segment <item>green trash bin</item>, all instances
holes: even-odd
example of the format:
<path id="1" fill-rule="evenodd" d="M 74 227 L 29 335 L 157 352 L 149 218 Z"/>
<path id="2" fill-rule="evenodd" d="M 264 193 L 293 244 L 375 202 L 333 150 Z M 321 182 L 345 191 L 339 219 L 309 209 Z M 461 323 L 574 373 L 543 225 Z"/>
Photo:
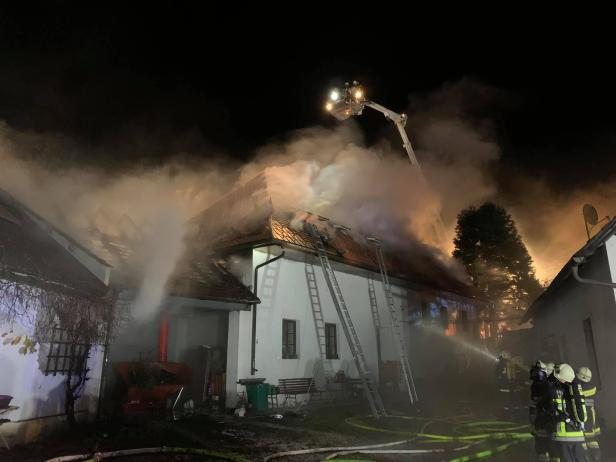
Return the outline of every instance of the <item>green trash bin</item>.
<path id="1" fill-rule="evenodd" d="M 254 412 L 260 412 L 267 411 L 268 407 L 268 396 L 270 388 L 270 384 L 266 383 L 257 383 L 255 384 L 246 384 L 247 398 Z"/>

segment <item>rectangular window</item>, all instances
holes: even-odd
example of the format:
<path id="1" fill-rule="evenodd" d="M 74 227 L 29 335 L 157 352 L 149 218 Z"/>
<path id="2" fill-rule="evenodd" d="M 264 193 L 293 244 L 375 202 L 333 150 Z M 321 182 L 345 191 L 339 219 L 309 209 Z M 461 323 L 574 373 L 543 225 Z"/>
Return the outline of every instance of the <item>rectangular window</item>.
<path id="1" fill-rule="evenodd" d="M 68 336 L 66 330 L 54 326 L 52 330 L 49 345 L 49 350 L 44 374 L 49 375 L 66 374 L 70 372 L 75 374 L 79 374 L 86 368 L 89 351 L 89 345 L 75 343 L 68 340 Z"/>
<path id="2" fill-rule="evenodd" d="M 325 323 L 325 335 L 326 357 L 328 359 L 338 359 L 337 340 L 337 333 L 336 324 L 330 323 Z"/>
<path id="3" fill-rule="evenodd" d="M 282 359 L 293 359 L 297 358 L 297 321 L 291 320 L 283 319 L 282 332 Z"/>
<path id="4" fill-rule="evenodd" d="M 588 360 L 592 363 L 588 365 L 590 366 L 593 377 L 593 381 L 596 387 L 599 389 L 601 388 L 601 382 L 599 370 L 598 365 L 598 361 L 595 348 L 594 336 L 592 327 L 591 318 L 583 319 L 583 328 L 585 337 Z"/>

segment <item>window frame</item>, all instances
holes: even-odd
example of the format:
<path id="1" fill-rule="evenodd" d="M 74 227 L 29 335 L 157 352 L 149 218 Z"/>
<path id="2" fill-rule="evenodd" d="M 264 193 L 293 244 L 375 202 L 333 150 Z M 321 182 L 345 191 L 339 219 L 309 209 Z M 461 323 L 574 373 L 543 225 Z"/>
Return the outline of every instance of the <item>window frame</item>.
<path id="1" fill-rule="evenodd" d="M 336 323 L 325 323 L 324 327 L 325 333 L 325 341 L 326 359 L 339 359 L 338 342 L 338 332 Z M 333 352 L 332 349 L 332 339 L 333 341 Z M 331 331 L 333 328 L 333 336 Z"/>
<path id="2" fill-rule="evenodd" d="M 45 376 L 51 375 L 56 376 L 56 375 L 81 374 L 87 367 L 89 356 L 90 344 L 73 342 L 67 339 L 67 331 L 56 325 L 51 330 L 50 340 L 46 343 L 50 346 L 46 354 L 46 362 L 43 372 Z"/>
<path id="3" fill-rule="evenodd" d="M 298 359 L 298 326 L 299 322 L 297 320 L 289 319 L 282 319 L 282 359 Z M 288 327 L 292 325 L 293 327 L 292 331 L 289 331 Z"/>

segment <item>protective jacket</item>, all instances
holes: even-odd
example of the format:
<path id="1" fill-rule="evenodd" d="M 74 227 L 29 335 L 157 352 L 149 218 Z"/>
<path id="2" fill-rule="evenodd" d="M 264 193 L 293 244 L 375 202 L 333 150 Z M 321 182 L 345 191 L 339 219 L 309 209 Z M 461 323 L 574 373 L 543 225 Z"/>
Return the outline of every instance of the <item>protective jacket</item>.
<path id="1" fill-rule="evenodd" d="M 585 442 L 583 426 L 586 419 L 586 408 L 580 384 L 575 379 L 571 384 L 562 383 L 553 377 L 549 377 L 547 384 L 547 391 L 541 406 L 546 412 L 546 423 L 550 436 L 553 441 L 567 442 Z"/>
<path id="2" fill-rule="evenodd" d="M 596 387 L 589 383 L 581 383 L 582 393 L 584 397 L 587 419 L 584 425 L 584 433 L 587 438 L 593 438 L 598 436 L 601 431 L 597 419 L 595 407 L 596 391 Z"/>

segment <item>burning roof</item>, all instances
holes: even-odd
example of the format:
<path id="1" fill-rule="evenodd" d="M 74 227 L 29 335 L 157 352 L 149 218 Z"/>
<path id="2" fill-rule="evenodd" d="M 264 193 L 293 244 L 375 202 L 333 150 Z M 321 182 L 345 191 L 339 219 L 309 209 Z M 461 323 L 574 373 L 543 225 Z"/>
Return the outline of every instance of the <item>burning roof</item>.
<path id="1" fill-rule="evenodd" d="M 234 249 L 269 243 L 291 246 L 314 254 L 315 246 L 312 238 L 304 228 L 304 223 L 308 221 L 316 224 L 322 234 L 326 236 L 326 248 L 330 254 L 330 258 L 352 266 L 378 272 L 379 268 L 373 243 L 367 241 L 365 235 L 308 212 L 278 210 L 269 193 L 267 174 L 261 174 L 230 193 L 191 220 L 190 224 L 189 239 L 193 242 L 207 243 L 207 247 L 230 251 Z M 468 286 L 451 275 L 451 272 L 426 249 L 418 245 L 414 247 L 412 252 L 388 252 L 387 240 L 383 239 L 384 254 L 389 274 L 405 281 L 416 288 L 421 288 L 451 292 L 465 296 L 472 296 L 472 290 Z"/>
<path id="2" fill-rule="evenodd" d="M 237 303 L 259 303 L 259 299 L 254 294 L 217 262 L 215 256 L 209 252 L 196 254 L 190 242 L 185 242 L 186 247 L 167 283 L 165 292 L 169 295 L 202 300 L 210 300 Z M 116 216 L 108 210 L 100 209 L 94 216 L 88 231 L 91 246 L 98 255 L 103 255 L 115 266 L 110 283 L 117 288 L 136 288 L 141 284 L 142 270 L 136 262 L 135 250 L 142 246 L 142 242 L 153 230 L 146 226 L 140 227 L 127 216 Z"/>
<path id="3" fill-rule="evenodd" d="M 167 293 L 170 295 L 196 299 L 249 304 L 260 303 L 259 299 L 235 277 L 213 259 L 209 259 L 205 261 L 194 261 L 181 265 L 173 274 L 167 285 Z"/>

